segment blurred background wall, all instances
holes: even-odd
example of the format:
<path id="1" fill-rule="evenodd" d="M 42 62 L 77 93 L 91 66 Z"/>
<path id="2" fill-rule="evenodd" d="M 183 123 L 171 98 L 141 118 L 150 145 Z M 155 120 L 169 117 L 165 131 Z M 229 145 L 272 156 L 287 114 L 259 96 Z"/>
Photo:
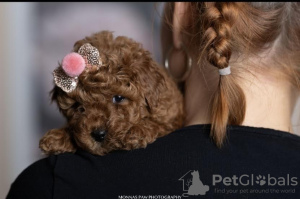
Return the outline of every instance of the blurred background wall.
<path id="1" fill-rule="evenodd" d="M 144 47 L 152 53 L 155 60 L 161 63 L 159 30 L 163 3 L 143 2 L 139 3 L 119 2 L 65 3 L 51 2 L 47 3 L 21 2 L 0 2 L 0 129 L 0 198 L 5 198 L 11 184 L 24 169 L 35 161 L 44 157 L 38 147 L 39 140 L 48 130 L 62 126 L 65 122 L 55 104 L 50 103 L 49 91 L 53 88 L 53 79 L 52 72 L 65 55 L 71 51 L 74 43 L 84 37 L 101 30 L 112 30 L 115 36 L 122 35 L 130 37 L 143 44 Z"/>

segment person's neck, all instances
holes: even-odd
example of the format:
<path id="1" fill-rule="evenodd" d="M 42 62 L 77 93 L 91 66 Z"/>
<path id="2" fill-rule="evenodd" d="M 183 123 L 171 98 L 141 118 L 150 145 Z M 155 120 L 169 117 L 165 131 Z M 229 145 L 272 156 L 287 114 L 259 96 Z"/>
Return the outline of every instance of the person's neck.
<path id="1" fill-rule="evenodd" d="M 291 122 L 291 119 L 297 96 L 293 86 L 285 80 L 277 78 L 270 78 L 270 75 L 261 75 L 257 73 L 252 76 L 248 74 L 246 78 L 239 78 L 238 83 L 243 90 L 246 98 L 246 112 L 244 120 L 241 125 L 246 126 L 269 128 L 293 133 Z M 197 124 L 210 124 L 210 109 L 209 104 L 215 90 L 216 90 L 218 81 L 218 73 L 217 69 L 213 67 L 200 71 L 197 67 L 193 67 L 190 75 L 186 82 L 185 95 L 185 104 L 187 117 L 186 118 L 185 126 Z"/>

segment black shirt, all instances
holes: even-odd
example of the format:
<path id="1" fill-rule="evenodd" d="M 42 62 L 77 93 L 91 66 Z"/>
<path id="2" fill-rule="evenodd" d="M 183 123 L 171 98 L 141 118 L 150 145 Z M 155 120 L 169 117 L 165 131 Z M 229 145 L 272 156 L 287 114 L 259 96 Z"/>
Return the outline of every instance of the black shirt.
<path id="1" fill-rule="evenodd" d="M 235 198 L 263 198 L 296 199 L 300 198 L 300 137 L 286 132 L 263 128 L 240 126 L 229 126 L 225 145 L 221 149 L 217 148 L 209 136 L 210 125 L 194 125 L 185 127 L 157 140 L 153 143 L 148 145 L 146 149 L 138 149 L 130 151 L 116 151 L 104 156 L 95 156 L 80 150 L 74 154 L 70 153 L 49 156 L 34 163 L 22 172 L 11 186 L 7 199 L 17 199 L 21 198 L 36 199 L 46 199 L 50 198 L 61 199 L 138 198 L 156 199 L 179 198 Z"/>

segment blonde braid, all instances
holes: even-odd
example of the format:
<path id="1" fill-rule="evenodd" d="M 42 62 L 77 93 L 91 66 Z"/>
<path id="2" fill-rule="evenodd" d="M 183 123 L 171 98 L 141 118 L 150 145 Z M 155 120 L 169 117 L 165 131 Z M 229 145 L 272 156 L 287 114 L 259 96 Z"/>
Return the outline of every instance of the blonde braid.
<path id="1" fill-rule="evenodd" d="M 204 35 L 206 45 L 205 49 L 207 53 L 207 61 L 220 70 L 229 66 L 229 61 L 232 53 L 231 48 L 231 28 L 237 17 L 237 9 L 234 2 L 216 2 L 214 3 L 210 2 L 204 4 L 204 26 L 205 30 Z M 245 114 L 245 98 L 244 93 L 232 75 L 220 75 L 218 87 L 217 91 L 214 93 L 211 105 L 212 115 L 211 121 L 212 125 L 211 131 L 211 135 L 218 147 L 221 147 L 226 136 L 226 128 L 228 124 L 234 125 L 238 125 L 243 122 Z"/>

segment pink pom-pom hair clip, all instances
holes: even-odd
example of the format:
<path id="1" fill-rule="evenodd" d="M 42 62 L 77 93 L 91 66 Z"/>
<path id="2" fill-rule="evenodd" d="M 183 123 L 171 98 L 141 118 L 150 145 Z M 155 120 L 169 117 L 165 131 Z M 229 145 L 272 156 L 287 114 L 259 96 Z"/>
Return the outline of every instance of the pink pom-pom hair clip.
<path id="1" fill-rule="evenodd" d="M 86 69 L 90 68 L 94 66 L 98 68 L 101 67 L 102 63 L 98 49 L 88 43 L 86 43 L 79 48 L 78 53 L 74 52 L 70 53 L 63 58 L 62 65 L 55 69 L 53 73 L 54 79 L 55 84 L 67 93 L 73 91 L 76 87 L 78 83 L 78 76 Z"/>

